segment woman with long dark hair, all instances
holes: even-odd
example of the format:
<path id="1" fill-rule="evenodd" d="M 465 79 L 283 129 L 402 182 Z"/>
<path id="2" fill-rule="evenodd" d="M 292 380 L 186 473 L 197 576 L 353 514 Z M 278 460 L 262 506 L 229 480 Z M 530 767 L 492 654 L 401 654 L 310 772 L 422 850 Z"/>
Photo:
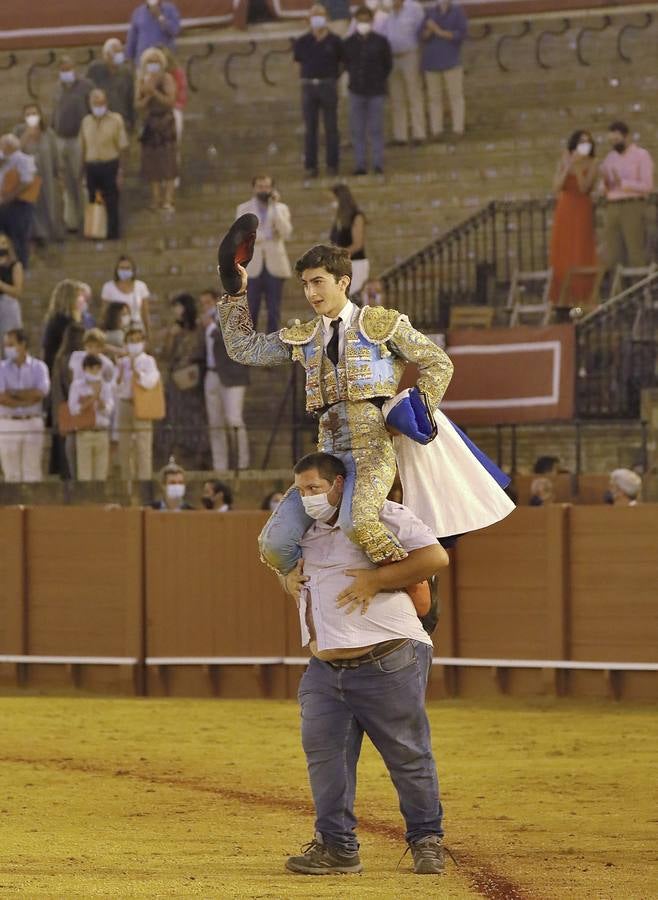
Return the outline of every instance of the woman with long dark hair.
<path id="1" fill-rule="evenodd" d="M 551 302 L 564 308 L 569 308 L 587 301 L 591 297 L 596 274 L 574 273 L 565 284 L 571 270 L 585 267 L 594 268 L 597 263 L 593 205 L 591 195 L 598 179 L 599 169 L 595 157 L 595 144 L 591 132 L 584 130 L 577 130 L 569 137 L 566 149 L 559 160 L 553 184 L 553 188 L 557 195 L 550 249 L 550 265 L 553 271 L 551 290 Z"/>
<path id="2" fill-rule="evenodd" d="M 365 244 L 366 218 L 356 201 L 347 185 L 338 183 L 331 188 L 332 204 L 335 210 L 335 216 L 330 235 L 330 241 L 337 246 L 348 250 L 352 264 L 352 279 L 349 290 L 350 296 L 358 293 L 368 279 L 369 271 L 369 261 L 366 254 Z"/>

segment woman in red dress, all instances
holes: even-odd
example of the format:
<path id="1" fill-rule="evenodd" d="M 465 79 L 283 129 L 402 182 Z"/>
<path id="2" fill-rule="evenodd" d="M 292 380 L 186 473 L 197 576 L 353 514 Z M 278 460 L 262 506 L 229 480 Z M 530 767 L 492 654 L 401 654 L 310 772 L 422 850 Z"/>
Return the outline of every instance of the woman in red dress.
<path id="1" fill-rule="evenodd" d="M 595 144 L 590 132 L 578 130 L 572 134 L 558 164 L 553 186 L 557 195 L 550 249 L 550 263 L 553 273 L 551 300 L 554 304 L 569 308 L 586 302 L 591 296 L 595 279 L 595 274 L 577 274 L 570 277 L 564 297 L 562 296 L 565 280 L 570 270 L 577 267 L 594 267 L 597 263 L 593 206 L 591 196 L 599 175 L 599 168 L 595 158 Z"/>

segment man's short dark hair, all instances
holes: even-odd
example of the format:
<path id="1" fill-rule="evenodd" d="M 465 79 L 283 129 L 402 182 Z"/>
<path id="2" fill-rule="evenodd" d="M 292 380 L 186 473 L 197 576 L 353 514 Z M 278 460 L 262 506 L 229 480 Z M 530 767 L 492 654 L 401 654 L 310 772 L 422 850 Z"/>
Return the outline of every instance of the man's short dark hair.
<path id="1" fill-rule="evenodd" d="M 233 500 L 232 490 L 227 484 L 219 480 L 211 480 L 206 483 L 211 485 L 211 487 L 214 497 L 221 493 L 223 493 L 224 501 L 229 507 L 232 506 Z"/>
<path id="2" fill-rule="evenodd" d="M 102 367 L 102 361 L 100 357 L 94 354 L 87 354 L 84 358 L 82 364 L 82 369 L 87 369 L 97 367 Z"/>
<path id="3" fill-rule="evenodd" d="M 306 251 L 295 263 L 295 271 L 299 277 L 307 269 L 324 268 L 329 274 L 333 275 L 336 283 L 344 276 L 352 277 L 352 264 L 347 250 L 333 245 L 318 244 Z"/>
<path id="4" fill-rule="evenodd" d="M 369 21 L 373 21 L 374 17 L 373 12 L 365 5 L 360 5 L 356 10 L 354 14 L 355 19 L 363 18 L 367 18 Z"/>
<path id="5" fill-rule="evenodd" d="M 320 452 L 315 452 L 307 455 L 300 459 L 294 467 L 293 471 L 295 475 L 314 469 L 317 470 L 321 478 L 329 482 L 333 482 L 337 476 L 346 477 L 347 472 L 344 464 L 339 458 L 331 454 Z"/>
<path id="6" fill-rule="evenodd" d="M 252 187 L 254 187 L 257 181 L 262 180 L 269 180 L 273 187 L 275 182 L 273 176 L 267 173 L 261 173 L 253 176 L 252 181 Z"/>
<path id="7" fill-rule="evenodd" d="M 533 468 L 533 473 L 539 475 L 550 473 L 554 467 L 559 463 L 559 457 L 545 455 L 537 458 Z"/>
<path id="8" fill-rule="evenodd" d="M 168 463 L 163 468 L 161 472 L 161 479 L 162 483 L 166 483 L 167 476 L 182 474 L 185 478 L 185 471 L 183 467 L 176 463 L 175 459 L 172 455 L 169 459 Z"/>
<path id="9" fill-rule="evenodd" d="M 620 120 L 614 122 L 609 125 L 608 131 L 611 132 L 616 131 L 626 136 L 628 135 L 630 130 L 627 124 Z"/>
<path id="10" fill-rule="evenodd" d="M 14 328 L 16 329 L 11 329 L 5 332 L 5 337 L 9 336 L 13 336 L 17 343 L 27 346 L 28 342 L 27 332 L 22 328 Z"/>

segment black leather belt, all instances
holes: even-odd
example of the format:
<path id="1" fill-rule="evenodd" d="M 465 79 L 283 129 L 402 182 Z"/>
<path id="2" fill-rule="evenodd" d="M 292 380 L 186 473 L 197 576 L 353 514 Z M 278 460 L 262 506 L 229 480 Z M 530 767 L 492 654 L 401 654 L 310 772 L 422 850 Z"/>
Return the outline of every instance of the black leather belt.
<path id="1" fill-rule="evenodd" d="M 377 644 L 374 649 L 361 656 L 349 659 L 326 660 L 333 668 L 357 668 L 361 665 L 371 663 L 380 659 L 399 649 L 408 643 L 410 639 L 406 638 L 392 640 Z"/>
<path id="2" fill-rule="evenodd" d="M 361 402 L 369 402 L 373 404 L 381 410 L 384 404 L 389 398 L 383 397 L 376 397 L 372 398 L 369 398 L 365 401 Z M 326 405 L 316 412 L 319 419 L 334 406 L 341 402 L 347 402 L 342 400 L 335 403 Z"/>

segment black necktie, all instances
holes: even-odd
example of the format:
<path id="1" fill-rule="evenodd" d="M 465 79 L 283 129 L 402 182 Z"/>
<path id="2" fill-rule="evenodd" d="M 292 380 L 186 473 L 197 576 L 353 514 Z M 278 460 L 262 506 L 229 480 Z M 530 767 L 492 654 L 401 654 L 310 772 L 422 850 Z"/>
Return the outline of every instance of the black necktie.
<path id="1" fill-rule="evenodd" d="M 341 319 L 339 318 L 330 322 L 333 332 L 326 349 L 328 359 L 336 366 L 338 362 L 339 352 L 339 330 Z"/>

